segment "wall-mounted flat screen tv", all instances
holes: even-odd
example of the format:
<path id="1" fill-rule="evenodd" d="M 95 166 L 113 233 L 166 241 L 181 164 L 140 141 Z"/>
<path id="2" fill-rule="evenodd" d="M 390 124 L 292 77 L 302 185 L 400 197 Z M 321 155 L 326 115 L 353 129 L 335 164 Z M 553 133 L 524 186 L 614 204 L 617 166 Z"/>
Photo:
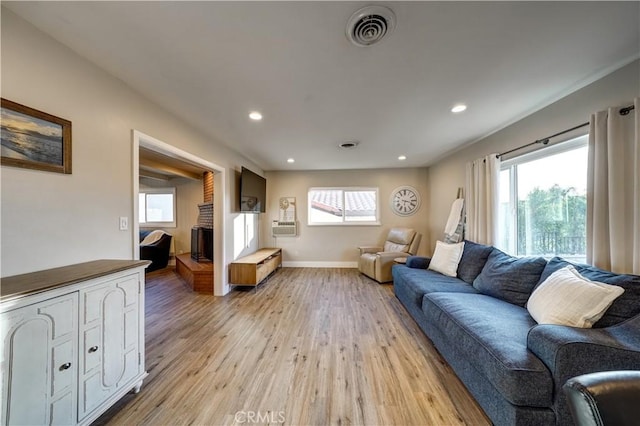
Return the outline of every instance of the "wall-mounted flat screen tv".
<path id="1" fill-rule="evenodd" d="M 242 166 L 240 186 L 240 208 L 241 212 L 263 213 L 266 212 L 266 179 L 258 175 L 245 167 Z"/>

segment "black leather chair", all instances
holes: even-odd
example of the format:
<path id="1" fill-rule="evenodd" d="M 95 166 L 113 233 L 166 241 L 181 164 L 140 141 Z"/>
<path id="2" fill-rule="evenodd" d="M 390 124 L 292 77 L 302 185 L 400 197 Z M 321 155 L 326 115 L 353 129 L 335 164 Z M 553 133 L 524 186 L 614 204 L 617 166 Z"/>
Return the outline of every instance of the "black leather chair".
<path id="1" fill-rule="evenodd" d="M 152 262 L 145 271 L 148 272 L 164 268 L 168 265 L 171 245 L 172 235 L 165 233 L 159 240 L 149 245 L 140 245 L 140 260 L 149 260 Z M 140 242 L 141 241 L 152 231 L 140 231 Z"/>
<path id="2" fill-rule="evenodd" d="M 578 376 L 568 380 L 563 387 L 576 426 L 636 426 L 640 424 L 640 371 L 634 370 L 632 371 L 612 371 L 592 373 Z"/>

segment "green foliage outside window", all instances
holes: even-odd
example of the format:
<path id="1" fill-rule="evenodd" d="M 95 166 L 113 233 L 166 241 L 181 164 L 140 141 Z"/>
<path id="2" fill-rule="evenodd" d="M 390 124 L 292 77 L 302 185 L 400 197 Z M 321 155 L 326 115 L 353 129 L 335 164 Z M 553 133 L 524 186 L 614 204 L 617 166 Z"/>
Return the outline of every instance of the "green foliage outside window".
<path id="1" fill-rule="evenodd" d="M 571 255 L 584 255 L 586 251 L 586 195 L 578 195 L 572 187 L 565 188 L 555 185 L 547 190 L 535 188 L 527 195 L 526 199 L 518 201 L 518 216 L 517 220 L 518 244 L 517 251 L 518 255 L 562 256 Z"/>

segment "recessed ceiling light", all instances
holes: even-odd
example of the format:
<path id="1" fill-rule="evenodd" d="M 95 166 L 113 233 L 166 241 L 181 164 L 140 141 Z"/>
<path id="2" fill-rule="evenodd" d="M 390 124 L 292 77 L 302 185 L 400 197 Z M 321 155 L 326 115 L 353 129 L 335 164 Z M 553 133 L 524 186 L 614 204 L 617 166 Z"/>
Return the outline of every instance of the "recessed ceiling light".
<path id="1" fill-rule="evenodd" d="M 407 157 L 404 155 L 400 155 L 398 158 L 398 160 L 402 161 L 406 160 Z"/>
<path id="2" fill-rule="evenodd" d="M 287 161 L 289 163 L 294 163 L 295 161 L 296 160 L 292 158 L 288 158 Z"/>
<path id="3" fill-rule="evenodd" d="M 467 108 L 467 106 L 463 104 L 457 104 L 459 105 L 455 105 L 451 110 L 451 112 L 456 113 L 462 112 L 466 110 Z"/>
<path id="4" fill-rule="evenodd" d="M 261 113 L 256 111 L 252 111 L 251 113 L 250 111 L 249 117 L 253 120 L 258 121 L 262 120 L 263 117 Z"/>

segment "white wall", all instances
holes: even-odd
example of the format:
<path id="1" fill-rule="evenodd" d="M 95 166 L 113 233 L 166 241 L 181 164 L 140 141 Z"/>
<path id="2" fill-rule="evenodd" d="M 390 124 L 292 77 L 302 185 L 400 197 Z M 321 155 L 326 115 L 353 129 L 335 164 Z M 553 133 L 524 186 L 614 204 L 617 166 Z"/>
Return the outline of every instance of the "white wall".
<path id="1" fill-rule="evenodd" d="M 133 259 L 133 231 L 118 231 L 119 217 L 126 216 L 133 220 L 133 172 L 132 129 L 137 130 L 225 168 L 227 176 L 225 201 L 226 235 L 232 235 L 234 219 L 239 216 L 234 207 L 237 202 L 237 181 L 234 176 L 242 165 L 260 172 L 260 168 L 211 137 L 204 135 L 162 108 L 15 15 L 3 7 L 1 33 L 1 80 L 2 97 L 72 121 L 73 136 L 73 174 L 67 175 L 7 167 L 2 166 L 1 225 L 1 277 L 103 258 Z M 226 240 L 225 253 L 228 262 L 234 258 L 233 237 Z M 250 242 L 257 249 L 257 239 Z"/>
<path id="2" fill-rule="evenodd" d="M 355 267 L 358 256 L 357 246 L 381 244 L 391 227 L 398 226 L 413 228 L 424 235 L 428 229 L 428 212 L 430 208 L 428 192 L 427 172 L 425 168 L 397 169 L 306 171 L 289 171 L 267 172 L 267 213 L 261 215 L 261 240 L 263 246 L 275 246 L 283 248 L 283 263 L 289 266 L 332 266 Z M 378 187 L 381 213 L 381 226 L 307 226 L 307 192 L 310 187 L 349 187 L 347 186 Z M 298 236 L 273 238 L 271 234 L 271 221 L 278 219 L 279 210 L 278 203 L 280 197 L 295 197 L 297 205 Z M 394 188 L 404 185 L 414 186 L 421 193 L 422 203 L 418 212 L 412 216 L 402 217 L 396 215 L 391 211 L 389 199 Z M 425 254 L 425 246 L 422 242 L 418 252 Z M 454 192 L 448 203 L 454 199 Z"/>
<path id="3" fill-rule="evenodd" d="M 431 237 L 428 247 L 431 254 L 438 235 L 436 231 L 444 228 L 449 211 L 446 203 L 439 202 L 450 196 L 456 188 L 464 185 L 466 163 L 494 152 L 499 153 L 512 149 L 589 121 L 590 114 L 616 105 L 625 106 L 632 104 L 632 99 L 640 94 L 640 61 L 636 61 L 517 122 L 472 145 L 438 161 L 428 169 L 430 188 L 429 228 Z M 582 128 L 582 135 L 588 131 L 588 127 Z"/>

